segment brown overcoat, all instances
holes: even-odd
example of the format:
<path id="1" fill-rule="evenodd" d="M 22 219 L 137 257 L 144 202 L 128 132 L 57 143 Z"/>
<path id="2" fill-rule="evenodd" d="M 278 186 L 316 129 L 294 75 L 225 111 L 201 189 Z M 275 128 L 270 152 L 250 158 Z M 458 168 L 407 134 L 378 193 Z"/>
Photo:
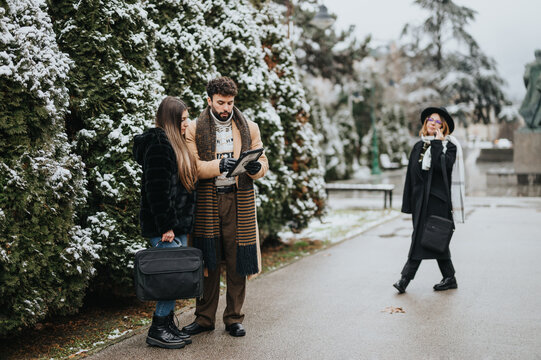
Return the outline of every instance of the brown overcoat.
<path id="1" fill-rule="evenodd" d="M 204 161 L 199 158 L 196 142 L 196 131 L 197 121 L 193 121 L 186 130 L 186 139 L 188 147 L 194 155 L 196 159 L 198 176 L 199 179 L 208 179 L 216 177 L 220 175 L 219 165 L 221 160 L 217 159 L 210 161 Z M 254 149 L 263 148 L 263 145 L 258 125 L 254 122 L 250 120 L 246 120 L 248 125 L 251 139 L 251 150 Z M 241 134 L 234 121 L 233 120 L 232 125 L 234 154 L 234 158 L 238 159 L 241 153 Z M 253 180 L 259 179 L 265 175 L 269 168 L 268 160 L 264 152 L 258 160 L 262 164 L 260 171 L 254 175 L 248 174 Z M 260 273 L 262 268 L 261 263 L 261 259 L 259 233 L 257 232 L 256 241 L 257 239 L 257 248 L 258 266 Z M 237 178 L 237 186 L 238 184 L 238 176 Z"/>

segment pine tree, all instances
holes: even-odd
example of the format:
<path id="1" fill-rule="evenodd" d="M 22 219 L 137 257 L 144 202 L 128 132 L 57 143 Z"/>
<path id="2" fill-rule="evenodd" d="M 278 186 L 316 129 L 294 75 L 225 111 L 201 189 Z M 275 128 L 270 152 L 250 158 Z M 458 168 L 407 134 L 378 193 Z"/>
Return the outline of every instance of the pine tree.
<path id="1" fill-rule="evenodd" d="M 119 293 L 132 292 L 131 278 L 134 253 L 139 249 L 147 247 L 146 241 L 139 236 L 140 230 L 138 220 L 141 170 L 132 157 L 132 143 L 133 137 L 152 125 L 157 107 L 163 96 L 163 89 L 159 84 L 162 74 L 156 59 L 154 43 L 154 28 L 148 18 L 148 14 L 139 0 L 63 0 L 49 2 L 49 7 L 54 23 L 60 49 L 70 55 L 74 62 L 67 84 L 70 92 L 70 113 L 66 120 L 68 136 L 76 142 L 77 153 L 83 158 L 88 170 L 88 206 L 80 211 L 81 223 L 90 228 L 92 239 L 102 246 L 94 289 Z"/>
<path id="2" fill-rule="evenodd" d="M 344 31 L 338 31 L 333 27 L 326 29 L 320 29 L 311 24 L 321 1 L 315 0 L 299 0 L 294 7 L 294 22 L 297 28 L 293 31 L 299 34 L 295 44 L 298 63 L 302 70 L 311 75 L 328 79 L 337 84 L 342 84 L 354 78 L 354 62 L 361 60 L 367 53 L 367 47 L 371 37 L 365 38 L 363 42 L 359 42 L 354 33 L 356 27 L 352 26 Z"/>
<path id="3" fill-rule="evenodd" d="M 457 104 L 462 109 L 473 108 L 473 120 L 487 123 L 491 112 L 499 113 L 506 100 L 501 88 L 505 82 L 497 73 L 495 61 L 484 54 L 475 40 L 466 30 L 467 25 L 475 19 L 475 10 L 459 5 L 450 0 L 415 0 L 415 4 L 428 11 L 429 14 L 422 25 L 414 26 L 409 24 L 404 27 L 403 34 L 408 40 L 404 47 L 404 54 L 411 57 L 409 75 L 417 73 L 417 83 L 422 87 L 433 90 L 431 97 L 417 98 L 422 101 L 434 99 L 445 105 Z M 428 95 L 430 91 L 423 90 L 419 95 Z M 439 94 L 440 100 L 432 95 Z"/>
<path id="4" fill-rule="evenodd" d="M 384 107 L 381 110 L 376 112 L 376 129 L 378 141 L 378 155 L 387 154 L 391 162 L 401 165 L 407 160 L 411 148 L 410 141 L 410 133 L 408 129 L 406 119 L 403 111 L 398 104 Z M 371 165 L 373 154 L 373 125 L 362 138 L 362 155 L 364 164 Z"/>
<path id="5" fill-rule="evenodd" d="M 0 167 L 0 335 L 7 335 L 33 324 L 49 315 L 74 313 L 81 305 L 89 279 L 95 271 L 93 265 L 100 247 L 92 241 L 88 229 L 77 225 L 75 210 L 85 204 L 85 188 L 87 184 L 81 159 L 74 154 L 66 137 L 63 120 L 68 111 L 68 93 L 66 82 L 71 62 L 67 55 L 59 51 L 44 1 L 7 0 L 0 7 L 0 150 L 1 154 Z"/>
<path id="6" fill-rule="evenodd" d="M 369 36 L 360 43 L 354 35 L 354 27 L 350 27 L 347 31 L 339 32 L 332 27 L 325 30 L 319 29 L 311 24 L 318 8 L 319 1 L 309 0 L 301 0 L 294 7 L 294 22 L 296 26 L 292 32 L 297 60 L 302 72 L 304 87 L 310 90 L 309 103 L 314 110 L 310 115 L 310 122 L 320 135 L 318 145 L 324 153 L 325 179 L 330 180 L 347 178 L 351 176 L 353 168 L 357 166 L 360 146 L 358 131 L 350 106 L 352 94 L 350 90 L 357 87 L 358 79 L 355 68 L 355 63 L 365 57 L 370 39 Z M 314 84 L 332 84 L 331 95 L 325 92 L 324 99 L 319 99 L 317 93 L 314 89 Z"/>
<path id="7" fill-rule="evenodd" d="M 316 129 L 317 134 L 323 134 L 320 142 L 324 156 L 325 170 L 325 177 L 326 181 L 350 178 L 353 174 L 354 170 L 354 166 L 358 166 L 358 149 L 360 141 L 357 135 L 356 125 L 352 116 L 351 109 L 343 103 L 336 111 L 332 121 L 328 116 L 326 110 L 323 105 L 315 100 L 311 114 L 321 120 L 317 122 L 320 127 Z M 332 123 L 332 126 L 327 125 Z"/>
<path id="8" fill-rule="evenodd" d="M 400 164 L 404 157 L 408 156 L 410 149 L 409 141 L 410 137 L 409 132 L 406 126 L 405 118 L 403 112 L 397 105 L 383 109 L 381 121 L 378 123 L 379 143 L 379 154 L 387 154 L 392 162 Z"/>

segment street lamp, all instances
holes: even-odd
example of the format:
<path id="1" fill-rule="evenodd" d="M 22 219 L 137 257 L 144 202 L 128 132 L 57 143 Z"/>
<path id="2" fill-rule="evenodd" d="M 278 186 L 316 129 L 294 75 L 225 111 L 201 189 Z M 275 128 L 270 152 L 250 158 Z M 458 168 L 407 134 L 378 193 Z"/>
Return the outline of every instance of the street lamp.
<path id="1" fill-rule="evenodd" d="M 310 24 L 316 27 L 321 30 L 323 30 L 331 26 L 335 21 L 335 19 L 331 16 L 328 13 L 327 7 L 323 5 L 321 5 L 320 4 L 318 13 L 315 16 L 310 22 Z"/>
<path id="2" fill-rule="evenodd" d="M 287 36 L 288 40 L 290 37 L 290 31 L 291 23 L 290 25 L 292 13 L 293 12 L 293 8 L 290 0 L 286 0 L 286 5 L 287 11 L 286 15 L 287 21 Z"/>
<path id="3" fill-rule="evenodd" d="M 335 21 L 335 18 L 334 18 L 328 14 L 328 10 L 326 6 L 320 4 L 318 13 L 314 17 L 310 22 L 310 24 L 316 27 L 321 30 L 325 29 L 332 25 Z M 286 16 L 288 27 L 287 38 L 290 39 L 290 30 L 291 24 L 290 24 L 294 9 L 293 8 L 292 0 L 286 0 L 286 10 L 287 8 Z"/>

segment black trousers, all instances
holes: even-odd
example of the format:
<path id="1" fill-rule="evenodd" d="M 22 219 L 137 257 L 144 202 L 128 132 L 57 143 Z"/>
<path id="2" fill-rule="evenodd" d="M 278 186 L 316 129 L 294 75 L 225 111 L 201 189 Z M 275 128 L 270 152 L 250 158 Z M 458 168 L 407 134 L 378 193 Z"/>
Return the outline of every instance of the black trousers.
<path id="1" fill-rule="evenodd" d="M 407 278 L 409 280 L 413 280 L 422 260 L 408 259 L 401 273 L 403 277 Z M 455 276 L 455 270 L 452 263 L 451 259 L 437 259 L 438 265 L 442 274 L 444 278 L 451 277 Z"/>

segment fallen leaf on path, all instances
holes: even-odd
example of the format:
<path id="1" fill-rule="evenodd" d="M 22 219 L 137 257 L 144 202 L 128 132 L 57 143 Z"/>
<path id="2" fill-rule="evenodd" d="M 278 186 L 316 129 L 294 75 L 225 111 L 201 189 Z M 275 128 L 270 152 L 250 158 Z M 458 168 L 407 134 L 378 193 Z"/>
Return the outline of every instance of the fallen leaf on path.
<path id="1" fill-rule="evenodd" d="M 405 313 L 405 310 L 401 307 L 388 306 L 383 310 L 380 312 L 386 312 L 390 314 L 397 313 Z"/>

